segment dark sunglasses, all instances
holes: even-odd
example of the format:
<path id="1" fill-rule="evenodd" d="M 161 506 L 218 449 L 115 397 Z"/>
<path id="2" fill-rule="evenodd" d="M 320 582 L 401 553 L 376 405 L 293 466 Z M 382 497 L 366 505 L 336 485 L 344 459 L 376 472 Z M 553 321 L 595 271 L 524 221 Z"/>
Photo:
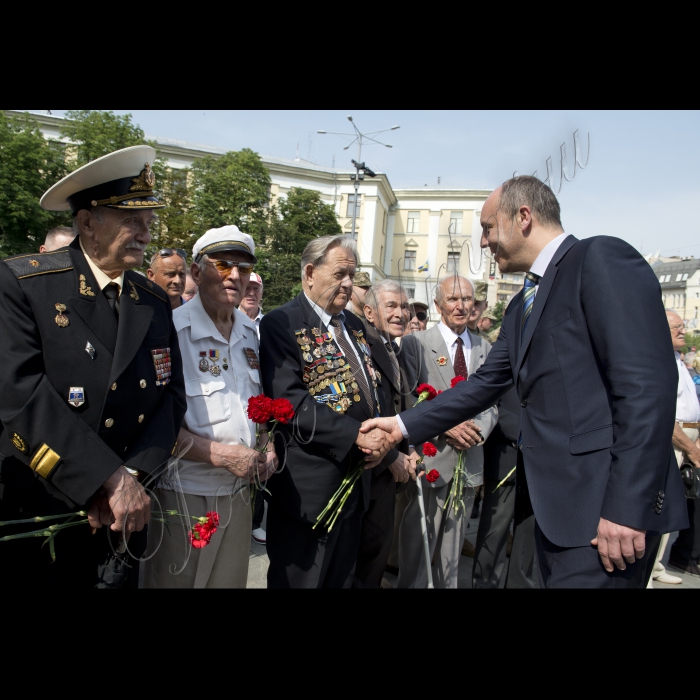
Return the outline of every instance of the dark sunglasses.
<path id="1" fill-rule="evenodd" d="M 172 256 L 176 254 L 182 257 L 186 263 L 187 259 L 187 255 L 184 249 L 175 248 L 177 249 L 169 248 L 165 248 L 158 251 L 158 255 L 161 257 L 168 257 Z"/>
<path id="2" fill-rule="evenodd" d="M 424 311 L 417 311 L 415 314 L 415 318 L 422 322 L 426 321 L 427 319 L 427 313 Z"/>
<path id="3" fill-rule="evenodd" d="M 239 262 L 227 260 L 211 259 L 210 260 L 224 279 L 230 275 L 234 267 L 238 268 L 239 275 L 251 274 L 254 270 L 254 265 L 249 262 Z"/>

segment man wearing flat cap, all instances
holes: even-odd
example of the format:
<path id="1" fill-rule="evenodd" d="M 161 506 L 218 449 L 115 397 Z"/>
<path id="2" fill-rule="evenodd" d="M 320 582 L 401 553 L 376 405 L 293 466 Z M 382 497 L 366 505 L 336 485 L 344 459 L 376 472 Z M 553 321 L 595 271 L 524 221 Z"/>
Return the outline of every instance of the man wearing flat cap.
<path id="1" fill-rule="evenodd" d="M 180 354 L 168 298 L 160 288 L 132 270 L 142 264 L 155 209 L 163 206 L 153 194 L 155 149 L 139 145 L 101 157 L 68 175 L 44 194 L 40 205 L 47 210 L 71 210 L 75 237 L 69 246 L 49 253 L 13 256 L 0 263 L 0 385 L 3 397 L 0 407 L 0 521 L 82 512 L 73 521 L 89 521 L 59 532 L 51 547 L 42 547 L 43 536 L 0 543 L 0 557 L 5 585 L 83 588 L 134 585 L 138 569 L 131 554 L 138 556 L 145 547 L 144 529 L 150 518 L 150 499 L 143 486 L 175 450 L 178 430 L 186 408 Z M 4 536 L 38 529 L 36 524 L 0 528 Z M 59 517 L 46 525 L 65 521 Z"/>
<path id="2" fill-rule="evenodd" d="M 144 587 L 171 588 L 246 588 L 250 548 L 251 524 L 250 481 L 265 482 L 276 465 L 274 448 L 265 453 L 256 451 L 256 425 L 247 416 L 248 399 L 262 393 L 260 380 L 257 331 L 254 321 L 238 309 L 257 261 L 253 239 L 234 225 L 208 230 L 194 245 L 191 272 L 200 293 L 172 314 L 182 354 L 187 402 L 187 411 L 178 439 L 183 454 L 171 459 L 168 471 L 159 481 L 156 492 L 162 511 L 173 510 L 197 517 L 216 510 L 221 523 L 205 548 L 190 548 L 181 527 L 151 528 L 149 535 L 156 553 L 145 565 Z M 261 447 L 267 444 L 266 427 L 261 425 Z"/>
<path id="3" fill-rule="evenodd" d="M 474 281 L 475 295 L 474 303 L 467 325 L 471 332 L 478 335 L 488 341 L 487 333 L 481 329 L 480 324 L 482 318 L 488 306 L 487 298 L 488 290 L 488 283 L 483 281 Z"/>

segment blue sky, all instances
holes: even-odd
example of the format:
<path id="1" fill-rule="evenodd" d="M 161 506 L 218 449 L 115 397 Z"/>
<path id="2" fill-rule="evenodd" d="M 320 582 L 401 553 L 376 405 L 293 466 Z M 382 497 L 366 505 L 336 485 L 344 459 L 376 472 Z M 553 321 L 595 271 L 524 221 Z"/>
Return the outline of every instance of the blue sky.
<path id="1" fill-rule="evenodd" d="M 439 176 L 444 187 L 494 188 L 515 172 L 546 174 L 545 160 L 551 155 L 558 185 L 560 144 L 566 142 L 570 165 L 573 161 L 573 132 L 578 128 L 585 150 L 586 134 L 590 132 L 591 150 L 588 166 L 577 172 L 573 182 L 564 182 L 559 195 L 565 231 L 580 237 L 603 234 L 620 236 L 641 251 L 700 256 L 700 223 L 694 213 L 700 203 L 700 111 L 407 111 L 349 110 L 341 111 L 113 110 L 121 114 L 129 112 L 148 135 L 188 140 L 236 150 L 247 146 L 262 154 L 292 159 L 297 155 L 325 166 L 350 167 L 355 150 L 343 151 L 346 142 L 336 136 L 316 134 L 317 130 L 344 132 L 353 130 L 346 116 L 351 115 L 364 133 L 400 125 L 400 129 L 383 135 L 394 148 L 373 146 L 363 151 L 363 160 L 376 171 L 385 172 L 394 187 L 436 186 Z M 66 111 L 52 110 L 58 116 Z"/>

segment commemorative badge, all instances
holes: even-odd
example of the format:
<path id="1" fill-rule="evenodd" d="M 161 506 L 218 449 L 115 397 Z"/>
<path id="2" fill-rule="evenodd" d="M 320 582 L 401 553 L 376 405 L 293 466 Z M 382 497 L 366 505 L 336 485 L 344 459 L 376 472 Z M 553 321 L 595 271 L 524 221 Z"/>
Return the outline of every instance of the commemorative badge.
<path id="1" fill-rule="evenodd" d="M 447 358 L 444 356 L 439 356 L 436 361 L 439 366 L 445 366 L 447 363 Z"/>
<path id="2" fill-rule="evenodd" d="M 85 402 L 85 393 L 83 387 L 70 387 L 69 394 L 68 403 L 76 407 L 82 406 Z"/>
<path id="3" fill-rule="evenodd" d="M 226 370 L 228 369 L 228 362 L 227 358 L 223 358 L 223 369 Z"/>
<path id="4" fill-rule="evenodd" d="M 69 325 L 69 320 L 64 314 L 67 308 L 65 304 L 60 303 L 56 303 L 55 308 L 58 312 L 55 318 L 55 321 L 58 326 L 64 328 Z"/>
<path id="5" fill-rule="evenodd" d="M 94 346 L 89 342 L 91 341 L 87 341 L 85 349 L 86 353 L 89 355 L 90 359 L 94 360 L 96 352 Z"/>
<path id="6" fill-rule="evenodd" d="M 170 382 L 172 361 L 171 362 L 170 347 L 162 348 L 151 350 L 151 354 L 153 359 L 156 375 L 156 386 L 165 386 Z"/>
<path id="7" fill-rule="evenodd" d="M 200 351 L 199 353 L 200 359 L 198 367 L 199 366 L 200 371 L 205 372 L 209 372 L 209 363 L 205 356 L 207 355 L 206 351 Z"/>
<path id="8" fill-rule="evenodd" d="M 209 371 L 213 376 L 218 377 L 221 373 L 221 369 L 216 363 L 219 359 L 220 354 L 218 350 L 214 350 L 210 349 L 208 353 L 212 365 Z"/>
<path id="9" fill-rule="evenodd" d="M 255 370 L 260 369 L 260 363 L 257 354 L 254 349 L 250 348 L 244 348 L 244 351 L 249 364 L 250 368 Z"/>

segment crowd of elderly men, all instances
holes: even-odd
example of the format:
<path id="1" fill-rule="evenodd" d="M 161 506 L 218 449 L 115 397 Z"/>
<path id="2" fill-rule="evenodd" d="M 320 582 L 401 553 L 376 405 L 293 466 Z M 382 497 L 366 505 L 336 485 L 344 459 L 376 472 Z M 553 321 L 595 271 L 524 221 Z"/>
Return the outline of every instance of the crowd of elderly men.
<path id="1" fill-rule="evenodd" d="M 93 534 L 105 525 L 109 535 L 91 539 L 76 528 L 57 537 L 57 566 L 46 569 L 49 553 L 18 531 L 0 553 L 24 564 L 15 568 L 33 578 L 51 575 L 62 582 L 90 582 L 90 566 L 97 572 L 99 587 L 192 588 L 245 588 L 247 581 L 251 537 L 269 551 L 269 588 L 391 588 L 385 573 L 393 574 L 398 588 L 425 588 L 429 581 L 442 588 L 534 588 L 535 524 L 533 510 L 518 512 L 516 491 L 524 486 L 516 477 L 520 405 L 513 387 L 494 405 L 432 439 L 437 453 L 424 463 L 420 445 L 391 442 L 384 431 L 362 426 L 376 416 L 393 416 L 414 406 L 421 383 L 448 392 L 457 376 L 467 380 L 484 363 L 498 337 L 498 317 L 487 309 L 487 285 L 454 272 L 437 283 L 431 305 L 410 298 L 398 280 L 372 281 L 360 270 L 356 242 L 344 235 L 312 239 L 301 256 L 301 294 L 284 305 L 263 315 L 264 281 L 253 271 L 257 261 L 254 238 L 230 224 L 201 234 L 190 252 L 166 247 L 152 254 L 146 275 L 130 271 L 141 265 L 154 209 L 163 207 L 153 195 L 152 149 L 135 146 L 97 160 L 56 184 L 41 200 L 45 209 L 73 209 L 74 227 L 51 230 L 37 255 L 15 256 L 0 266 L 7 341 L 4 371 L 17 387 L 4 408 L 3 456 L 4 516 L 58 517 L 70 503 L 83 507 Z M 700 361 L 692 351 L 681 357 L 685 331 L 682 319 L 670 310 L 667 315 L 679 373 L 673 445 L 678 462 L 700 468 Z M 700 517 L 687 499 L 689 525 L 671 547 L 669 566 L 699 576 Z M 255 423 L 247 402 L 260 394 L 292 403 L 294 419 L 276 426 Z M 362 463 L 365 467 L 333 527 L 319 526 L 319 518 L 349 473 Z M 668 534 L 659 548 L 649 585 L 682 583 L 661 564 Z M 458 466 L 467 483 L 458 503 L 447 507 Z M 207 530 L 168 525 L 170 517 L 206 521 Z M 459 581 L 462 555 L 473 556 L 472 581 Z M 481 506 L 475 547 L 466 538 L 466 528 Z M 44 342 L 42 360 L 26 359 Z M 69 408 L 56 400 L 65 389 Z"/>

